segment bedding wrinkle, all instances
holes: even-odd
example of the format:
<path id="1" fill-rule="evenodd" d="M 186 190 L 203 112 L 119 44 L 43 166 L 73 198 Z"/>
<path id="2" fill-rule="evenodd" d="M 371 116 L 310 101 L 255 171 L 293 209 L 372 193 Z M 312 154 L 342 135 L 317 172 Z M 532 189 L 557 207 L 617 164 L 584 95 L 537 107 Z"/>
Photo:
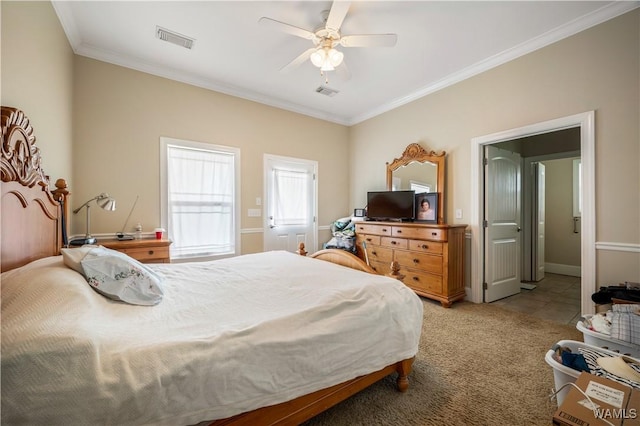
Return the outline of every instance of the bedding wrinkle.
<path id="1" fill-rule="evenodd" d="M 208 262 L 148 266 L 163 275 L 164 300 L 156 306 L 135 306 L 107 299 L 92 290 L 81 275 L 53 259 L 2 278 L 2 424 L 41 424 L 162 425 L 195 424 L 205 420 L 224 418 L 263 406 L 276 404 L 359 376 L 416 355 L 422 320 L 422 303 L 410 289 L 393 279 L 360 272 L 322 261 L 284 252 L 268 252 Z"/>

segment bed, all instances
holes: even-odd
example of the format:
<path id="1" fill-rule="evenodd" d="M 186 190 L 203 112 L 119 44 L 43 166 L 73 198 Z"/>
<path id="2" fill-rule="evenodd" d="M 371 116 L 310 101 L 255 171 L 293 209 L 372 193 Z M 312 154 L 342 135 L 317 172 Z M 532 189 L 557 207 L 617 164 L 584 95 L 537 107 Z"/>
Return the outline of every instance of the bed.
<path id="1" fill-rule="evenodd" d="M 350 253 L 326 249 L 308 257 L 285 252 L 260 253 L 210 262 L 147 266 L 162 278 L 163 300 L 155 306 L 137 306 L 111 300 L 93 290 L 82 275 L 67 266 L 61 255 L 63 220 L 69 195 L 64 180 L 58 180 L 53 191 L 40 165 L 40 156 L 28 117 L 19 109 L 2 107 L 2 234 L 2 424 L 116 424 L 120 425 L 239 424 L 299 424 L 386 376 L 397 373 L 398 389 L 406 391 L 413 358 L 417 352 L 422 325 L 422 304 L 416 295 L 396 279 L 368 273 L 369 267 Z"/>

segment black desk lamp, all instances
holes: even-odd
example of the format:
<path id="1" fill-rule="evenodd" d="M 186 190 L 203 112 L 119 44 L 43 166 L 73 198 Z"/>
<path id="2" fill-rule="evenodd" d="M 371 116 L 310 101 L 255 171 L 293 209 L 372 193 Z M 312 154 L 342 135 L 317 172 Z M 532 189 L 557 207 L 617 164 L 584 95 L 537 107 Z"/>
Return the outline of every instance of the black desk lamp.
<path id="1" fill-rule="evenodd" d="M 90 234 L 90 203 L 95 200 L 98 206 L 107 211 L 116 211 L 116 201 L 106 193 L 101 193 L 101 194 L 89 200 L 73 211 L 76 215 L 82 208 L 86 206 L 86 234 L 84 238 L 78 238 L 71 240 L 69 244 L 73 246 L 81 246 L 87 244 L 95 244 L 98 240 Z"/>

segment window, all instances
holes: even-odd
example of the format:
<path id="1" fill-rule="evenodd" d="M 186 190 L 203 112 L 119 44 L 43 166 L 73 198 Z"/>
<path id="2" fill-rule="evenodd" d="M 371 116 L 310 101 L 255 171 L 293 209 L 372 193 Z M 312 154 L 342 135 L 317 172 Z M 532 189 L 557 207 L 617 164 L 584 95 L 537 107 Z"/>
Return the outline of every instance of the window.
<path id="1" fill-rule="evenodd" d="M 428 184 L 416 181 L 411 180 L 410 183 L 410 190 L 414 190 L 416 194 L 425 193 L 430 193 L 431 191 L 430 187 Z"/>
<path id="2" fill-rule="evenodd" d="M 310 216 L 308 198 L 309 200 L 309 182 L 312 176 L 305 171 L 278 169 L 273 169 L 273 198 L 272 202 L 274 213 L 273 218 L 273 224 L 277 226 L 308 225 Z"/>
<path id="3" fill-rule="evenodd" d="M 239 222 L 238 218 L 239 194 L 239 163 L 240 151 L 236 148 L 165 138 L 161 138 L 161 221 L 173 243 L 171 247 L 171 259 L 180 259 L 207 258 L 236 255 L 239 251 Z"/>

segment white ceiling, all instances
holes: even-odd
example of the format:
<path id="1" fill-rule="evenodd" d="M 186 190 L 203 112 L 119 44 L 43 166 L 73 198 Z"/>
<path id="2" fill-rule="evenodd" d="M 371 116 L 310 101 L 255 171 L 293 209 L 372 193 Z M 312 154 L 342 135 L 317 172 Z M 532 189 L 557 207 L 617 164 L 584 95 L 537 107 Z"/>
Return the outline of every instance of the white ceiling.
<path id="1" fill-rule="evenodd" d="M 500 1 L 496 2 L 414 1 L 353 1 L 342 26 L 341 34 L 395 33 L 399 37 L 395 47 L 341 48 L 352 77 L 344 81 L 332 72 L 328 73 L 329 87 L 340 92 L 331 98 L 315 92 L 326 81 L 309 61 L 288 73 L 279 72 L 281 68 L 313 45 L 310 41 L 258 25 L 258 19 L 264 16 L 312 31 L 322 25 L 322 11 L 330 9 L 332 1 L 54 1 L 53 5 L 75 53 L 81 55 L 334 122 L 349 125 L 362 121 L 610 19 L 638 6 L 640 2 L 600 1 Z M 156 25 L 196 39 L 193 49 L 189 50 L 155 38 Z"/>

